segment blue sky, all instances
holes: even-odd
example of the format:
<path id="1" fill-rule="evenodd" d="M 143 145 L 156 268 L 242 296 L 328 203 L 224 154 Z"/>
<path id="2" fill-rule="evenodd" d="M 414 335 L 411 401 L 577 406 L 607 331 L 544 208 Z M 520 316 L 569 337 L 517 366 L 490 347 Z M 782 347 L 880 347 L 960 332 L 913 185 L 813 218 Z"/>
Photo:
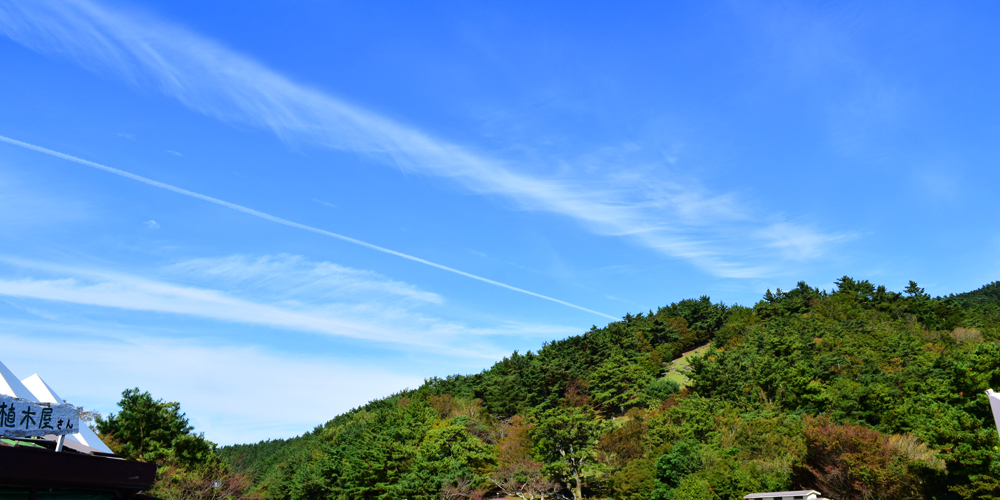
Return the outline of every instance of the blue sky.
<path id="1" fill-rule="evenodd" d="M 911 278 L 935 295 L 967 291 L 1000 278 L 1000 223 L 996 217 L 1000 132 L 995 5 L 869 2 L 571 3 L 504 2 L 16 1 L 0 0 L 0 332 L 0 359 L 22 378 L 37 372 L 71 402 L 109 413 L 123 389 L 136 386 L 181 404 L 198 430 L 222 444 L 296 435 L 350 408 L 435 376 L 480 371 L 516 348 L 525 351 L 624 316 L 704 294 L 727 303 L 754 304 L 767 288 L 792 288 L 799 279 L 826 289 L 843 274 L 901 290 Z M 279 394 L 313 403 L 292 415 L 245 404 Z"/>

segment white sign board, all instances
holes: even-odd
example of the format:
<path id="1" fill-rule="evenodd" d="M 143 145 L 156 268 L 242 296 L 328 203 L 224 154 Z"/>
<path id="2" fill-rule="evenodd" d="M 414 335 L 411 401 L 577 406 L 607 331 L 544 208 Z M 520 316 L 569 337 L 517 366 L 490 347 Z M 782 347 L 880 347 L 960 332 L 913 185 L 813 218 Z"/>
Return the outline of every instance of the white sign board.
<path id="1" fill-rule="evenodd" d="M 78 432 L 80 426 L 78 409 L 72 405 L 35 402 L 0 394 L 0 435 L 7 437 L 19 437 L 72 434 Z"/>
<path id="2" fill-rule="evenodd" d="M 988 389 L 986 392 L 988 396 L 991 407 L 995 420 L 998 432 L 1000 434 L 1000 393 L 995 393 L 992 389 Z"/>

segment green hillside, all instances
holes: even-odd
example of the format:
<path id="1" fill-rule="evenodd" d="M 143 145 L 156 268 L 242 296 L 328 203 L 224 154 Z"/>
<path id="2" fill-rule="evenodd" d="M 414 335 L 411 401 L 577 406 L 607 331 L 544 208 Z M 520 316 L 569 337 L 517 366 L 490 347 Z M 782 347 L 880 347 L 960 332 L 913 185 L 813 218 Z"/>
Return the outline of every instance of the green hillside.
<path id="1" fill-rule="evenodd" d="M 973 291 L 951 296 L 951 299 L 964 305 L 978 304 L 985 305 L 991 304 L 1000 305 L 1000 281 L 996 281 Z"/>
<path id="2" fill-rule="evenodd" d="M 844 276 L 831 293 L 802 284 L 790 291 L 769 292 L 754 307 L 728 306 L 703 298 L 685 300 L 545 345 L 536 352 L 515 353 L 480 373 L 427 380 L 421 387 L 375 401 L 331 420 L 303 437 L 220 448 L 224 460 L 253 479 L 253 496 L 277 499 L 472 499 L 505 495 L 511 498 L 738 499 L 752 492 L 814 488 L 835 499 L 1000 498 L 1000 444 L 984 391 L 1000 385 L 1000 286 L 997 282 L 970 293 L 933 299 L 913 283 L 901 294 Z M 678 362 L 680 355 L 701 348 Z"/>

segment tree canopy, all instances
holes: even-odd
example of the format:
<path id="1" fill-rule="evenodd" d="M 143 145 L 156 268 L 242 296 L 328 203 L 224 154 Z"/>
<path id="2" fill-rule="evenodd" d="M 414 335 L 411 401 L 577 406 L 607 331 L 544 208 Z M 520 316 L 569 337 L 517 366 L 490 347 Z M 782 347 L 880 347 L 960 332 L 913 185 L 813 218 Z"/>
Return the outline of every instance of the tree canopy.
<path id="1" fill-rule="evenodd" d="M 542 346 L 537 352 L 514 353 L 480 373 L 427 379 L 421 387 L 379 399 L 337 417 L 299 438 L 225 447 L 218 452 L 234 469 L 252 476 L 254 496 L 277 499 L 474 499 L 497 493 L 523 498 L 738 499 L 754 491 L 816 489 L 839 500 L 858 498 L 982 499 L 1000 497 L 1000 446 L 984 391 L 1000 385 L 1000 286 L 995 283 L 965 294 L 933 298 L 913 281 L 900 293 L 845 275 L 830 292 L 800 283 L 789 291 L 768 290 L 754 306 L 724 305 L 703 297 L 681 301 Z M 699 353 L 685 357 L 680 379 L 667 377 L 674 359 L 697 348 Z"/>
<path id="2" fill-rule="evenodd" d="M 106 418 L 96 417 L 96 426 L 102 440 L 117 454 L 127 459 L 156 463 L 158 467 L 156 482 L 149 494 L 167 500 L 193 499 L 207 500 L 239 499 L 248 496 L 251 483 L 250 476 L 232 471 L 230 466 L 218 457 L 215 444 L 206 440 L 202 434 L 195 434 L 179 403 L 153 399 L 149 393 L 135 388 L 125 390 L 118 404 L 121 411 Z"/>

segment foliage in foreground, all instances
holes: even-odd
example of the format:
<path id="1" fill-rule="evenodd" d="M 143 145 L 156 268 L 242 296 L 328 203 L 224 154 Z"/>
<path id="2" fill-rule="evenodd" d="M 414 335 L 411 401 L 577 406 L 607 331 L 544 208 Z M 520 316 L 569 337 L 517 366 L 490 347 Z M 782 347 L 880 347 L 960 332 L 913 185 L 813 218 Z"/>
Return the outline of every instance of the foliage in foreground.
<path id="1" fill-rule="evenodd" d="M 831 293 L 800 284 L 791 291 L 770 292 L 754 307 L 726 306 L 703 298 L 680 302 L 543 346 L 538 352 L 515 353 L 479 374 L 427 380 L 423 386 L 375 401 L 337 417 L 302 437 L 221 448 L 219 454 L 229 465 L 253 478 L 253 494 L 272 499 L 474 499 L 497 493 L 519 498 L 738 499 L 753 491 L 816 489 L 836 499 L 1000 498 L 1000 452 L 984 390 L 1000 386 L 1000 283 L 958 296 L 931 298 L 912 281 L 902 294 L 844 276 Z M 669 361 L 706 342 L 712 347 L 691 361 L 690 384 L 683 389 L 662 379 Z"/>
<path id="2" fill-rule="evenodd" d="M 193 434 L 185 414 L 181 413 L 179 403 L 153 399 L 150 394 L 136 388 L 125 390 L 118 404 L 121 411 L 106 418 L 96 417 L 96 425 L 101 439 L 117 454 L 127 459 L 158 464 L 157 481 L 147 493 L 165 500 L 193 499 L 198 500 L 216 500 L 248 498 L 252 482 L 249 475 L 232 471 L 231 467 L 217 455 L 215 444 L 208 441 L 200 434 Z"/>

